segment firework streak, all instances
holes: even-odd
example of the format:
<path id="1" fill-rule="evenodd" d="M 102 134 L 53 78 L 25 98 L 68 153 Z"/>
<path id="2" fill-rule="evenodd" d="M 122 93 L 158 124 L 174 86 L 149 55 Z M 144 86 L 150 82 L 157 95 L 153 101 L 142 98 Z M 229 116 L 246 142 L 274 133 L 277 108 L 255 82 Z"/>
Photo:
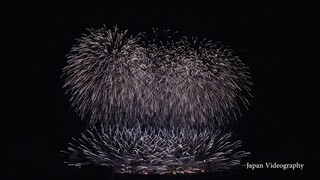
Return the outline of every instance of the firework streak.
<path id="1" fill-rule="evenodd" d="M 251 97 L 249 75 L 245 66 L 232 50 L 211 41 L 182 37 L 168 31 L 159 32 L 155 28 L 152 34 L 142 33 L 135 36 L 129 36 L 127 31 L 120 31 L 116 26 L 113 30 L 109 30 L 104 27 L 97 30 L 89 29 L 89 34 L 77 40 L 67 57 L 67 66 L 63 69 L 63 73 L 66 78 L 64 87 L 70 96 L 70 101 L 82 119 L 88 120 L 89 128 L 78 140 L 74 139 L 66 153 L 71 155 L 67 164 L 77 166 L 92 164 L 113 168 L 115 172 L 122 173 L 156 174 L 181 173 L 194 173 L 209 172 L 227 169 L 240 164 L 240 159 L 249 153 L 237 150 L 241 145 L 240 141 L 231 142 L 231 133 L 223 133 L 219 129 L 227 129 L 234 122 L 242 107 L 248 108 L 249 103 L 247 99 Z"/>

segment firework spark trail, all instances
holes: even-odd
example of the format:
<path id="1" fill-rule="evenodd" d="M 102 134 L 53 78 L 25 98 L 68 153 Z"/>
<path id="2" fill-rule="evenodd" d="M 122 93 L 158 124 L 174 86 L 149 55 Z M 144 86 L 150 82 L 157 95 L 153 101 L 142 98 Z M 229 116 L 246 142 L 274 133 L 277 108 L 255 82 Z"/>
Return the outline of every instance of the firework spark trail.
<path id="1" fill-rule="evenodd" d="M 126 31 L 121 31 L 115 27 L 113 31 L 104 28 L 96 30 L 89 29 L 90 34 L 78 39 L 78 43 L 72 49 L 68 57 L 68 65 L 63 69 L 66 77 L 65 87 L 70 95 L 72 104 L 83 118 L 88 117 L 92 126 L 98 121 L 105 123 L 145 123 L 155 123 L 160 126 L 164 124 L 175 125 L 175 123 L 190 125 L 217 126 L 225 126 L 230 119 L 235 119 L 242 105 L 248 106 L 247 98 L 250 94 L 250 84 L 248 73 L 244 65 L 237 56 L 233 55 L 233 51 L 222 46 L 206 40 L 201 41 L 194 38 L 179 37 L 177 34 L 169 35 L 168 31 L 164 31 L 165 35 L 161 36 L 159 32 L 155 32 L 153 37 L 143 33 L 136 36 L 128 36 Z"/>
<path id="2" fill-rule="evenodd" d="M 241 146 L 241 141 L 236 141 L 231 144 L 231 133 L 224 134 L 220 131 L 214 132 L 208 129 L 200 132 L 194 129 L 177 128 L 176 130 L 172 130 L 156 128 L 141 129 L 140 127 L 126 128 L 109 127 L 107 128 L 100 127 L 99 129 L 95 128 L 91 130 L 87 130 L 79 139 L 73 139 L 73 143 L 71 143 L 66 154 L 70 155 L 70 162 L 66 162 L 71 166 L 82 166 L 88 164 L 92 164 L 104 166 L 114 169 L 117 173 L 160 174 L 184 174 L 212 172 L 229 169 L 229 168 L 240 164 L 240 159 L 248 155 L 250 153 L 236 150 Z"/>

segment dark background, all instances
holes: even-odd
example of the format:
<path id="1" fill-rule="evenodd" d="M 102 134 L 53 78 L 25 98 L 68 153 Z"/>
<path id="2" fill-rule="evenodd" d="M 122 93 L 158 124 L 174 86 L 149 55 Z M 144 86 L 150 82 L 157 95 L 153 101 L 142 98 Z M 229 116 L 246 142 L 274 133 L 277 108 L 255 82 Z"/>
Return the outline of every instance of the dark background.
<path id="1" fill-rule="evenodd" d="M 242 128 L 239 137 L 244 143 L 244 149 L 253 154 L 243 162 L 258 163 L 270 162 L 285 163 L 305 163 L 304 170 L 293 170 L 265 169 L 252 171 L 244 169 L 224 174 L 208 175 L 201 178 L 235 178 L 239 179 L 258 178 L 275 179 L 282 178 L 303 179 L 307 175 L 320 175 L 316 171 L 319 167 L 319 126 L 314 123 L 320 120 L 317 101 L 319 91 L 315 90 L 316 79 L 319 75 L 317 66 L 319 59 L 319 43 L 314 40 L 319 31 L 315 29 L 320 17 L 314 4 L 279 3 L 223 3 L 192 1 L 161 1 L 134 1 L 130 2 L 114 1 L 106 1 L 102 4 L 72 2 L 54 3 L 8 3 L 1 6 L 1 88 L 2 92 L 1 125 L 1 166 L 0 179 L 28 179 L 32 177 L 63 179 L 90 179 L 94 177 L 109 178 L 110 174 L 99 168 L 76 169 L 65 166 L 59 153 L 60 149 L 65 149 L 70 138 L 80 134 L 82 127 L 62 88 L 61 70 L 66 64 L 66 55 L 78 37 L 87 32 L 86 28 L 101 28 L 104 24 L 110 28 L 115 25 L 123 29 L 129 29 L 129 33 L 136 34 L 142 31 L 149 31 L 153 27 L 176 30 L 184 35 L 191 36 L 206 37 L 215 41 L 219 41 L 237 51 L 245 64 L 249 67 L 253 84 L 253 99 L 249 110 L 244 112 Z"/>

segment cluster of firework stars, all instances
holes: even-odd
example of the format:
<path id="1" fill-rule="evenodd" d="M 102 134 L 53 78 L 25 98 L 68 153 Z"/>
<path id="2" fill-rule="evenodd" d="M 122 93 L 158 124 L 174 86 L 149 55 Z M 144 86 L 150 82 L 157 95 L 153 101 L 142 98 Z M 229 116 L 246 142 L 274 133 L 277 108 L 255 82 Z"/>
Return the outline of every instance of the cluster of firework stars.
<path id="1" fill-rule="evenodd" d="M 207 40 L 200 41 L 196 38 L 179 37 L 177 33 L 171 33 L 167 30 L 160 33 L 155 30 L 153 34 L 142 33 L 135 36 L 129 36 L 127 31 L 120 31 L 116 26 L 113 30 L 109 30 L 104 27 L 97 30 L 89 29 L 89 34 L 77 40 L 77 44 L 72 49 L 68 56 L 67 66 L 63 70 L 66 78 L 65 87 L 71 98 L 72 105 L 83 119 L 87 119 L 89 126 L 79 139 L 74 138 L 66 152 L 69 156 L 68 165 L 79 167 L 90 164 L 104 166 L 112 169 L 117 173 L 160 174 L 185 174 L 211 172 L 228 169 L 239 164 L 241 159 L 250 153 L 237 150 L 242 145 L 240 140 L 232 142 L 231 133 L 225 131 L 240 112 L 242 106 L 247 107 L 251 84 L 246 67 L 236 55 L 229 49 Z"/>

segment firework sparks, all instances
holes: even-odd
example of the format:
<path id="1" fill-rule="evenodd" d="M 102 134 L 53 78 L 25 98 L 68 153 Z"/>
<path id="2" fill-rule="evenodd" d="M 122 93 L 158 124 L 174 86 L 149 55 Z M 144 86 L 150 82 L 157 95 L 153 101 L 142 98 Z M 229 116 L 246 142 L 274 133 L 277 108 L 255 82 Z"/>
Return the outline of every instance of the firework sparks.
<path id="1" fill-rule="evenodd" d="M 140 127 L 127 128 L 111 127 L 106 128 L 100 127 L 99 129 L 95 128 L 91 130 L 87 130 L 78 140 L 74 139 L 65 153 L 70 156 L 67 162 L 70 166 L 76 166 L 78 167 L 90 164 L 105 166 L 113 169 L 116 173 L 153 174 L 186 174 L 212 172 L 229 169 L 229 168 L 240 164 L 240 159 L 248 155 L 248 152 L 240 151 L 238 149 L 241 145 L 241 141 L 231 142 L 231 133 L 223 133 L 219 130 L 214 132 L 208 129 L 202 131 L 198 131 L 194 129 L 177 128 L 176 130 L 172 130 L 156 128 L 151 128 L 143 129 Z"/>
<path id="2" fill-rule="evenodd" d="M 250 91 L 251 82 L 246 67 L 231 49 L 210 41 L 184 37 L 169 31 L 164 31 L 160 34 L 155 28 L 153 34 L 141 33 L 135 36 L 129 36 L 127 31 L 121 31 L 116 26 L 113 30 L 109 30 L 104 27 L 97 30 L 89 29 L 89 33 L 78 40 L 67 56 L 67 64 L 62 73 L 66 78 L 64 87 L 70 96 L 70 100 L 76 111 L 82 118 L 88 120 L 89 128 L 82 134 L 80 138 L 74 139 L 65 153 L 69 155 L 67 163 L 71 166 L 79 167 L 91 164 L 108 167 L 119 173 L 156 174 L 186 174 L 212 172 L 223 170 L 239 165 L 241 159 L 250 153 L 238 150 L 241 146 L 241 141 L 232 141 L 230 133 L 224 133 L 220 129 L 228 130 L 230 123 L 240 113 L 241 108 L 249 105 L 247 98 L 251 96 Z"/>
<path id="3" fill-rule="evenodd" d="M 165 33 L 164 37 L 160 36 L 155 32 L 155 38 L 149 37 L 144 33 L 135 36 L 128 36 L 126 31 L 120 31 L 117 27 L 113 31 L 103 28 L 98 30 L 90 30 L 90 34 L 78 39 L 78 43 L 74 46 L 68 56 L 68 64 L 64 69 L 66 80 L 65 86 L 70 95 L 72 104 L 84 119 L 87 113 L 92 126 L 98 121 L 103 123 L 108 122 L 125 124 L 130 123 L 145 122 L 160 125 L 167 124 L 175 125 L 176 123 L 204 125 L 223 126 L 231 119 L 235 119 L 236 115 L 240 110 L 241 105 L 248 106 L 247 97 L 250 93 L 250 83 L 248 74 L 244 65 L 237 56 L 233 55 L 233 51 L 210 41 L 193 39 L 182 37 L 173 38 Z"/>

